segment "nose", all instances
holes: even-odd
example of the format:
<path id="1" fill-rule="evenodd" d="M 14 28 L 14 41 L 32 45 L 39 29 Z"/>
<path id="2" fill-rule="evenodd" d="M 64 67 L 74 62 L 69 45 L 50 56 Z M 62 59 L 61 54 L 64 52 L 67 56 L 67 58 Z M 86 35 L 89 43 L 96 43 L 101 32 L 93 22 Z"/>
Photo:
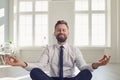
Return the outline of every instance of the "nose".
<path id="1" fill-rule="evenodd" d="M 63 33 L 65 31 L 61 30 L 60 29 L 60 33 Z"/>

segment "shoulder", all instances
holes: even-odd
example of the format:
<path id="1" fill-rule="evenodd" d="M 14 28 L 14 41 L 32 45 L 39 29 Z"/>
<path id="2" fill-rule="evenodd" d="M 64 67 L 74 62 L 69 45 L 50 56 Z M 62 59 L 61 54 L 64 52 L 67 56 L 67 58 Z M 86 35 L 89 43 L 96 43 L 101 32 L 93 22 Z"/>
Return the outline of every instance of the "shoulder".
<path id="1" fill-rule="evenodd" d="M 69 50 L 70 50 L 76 55 L 81 55 L 82 53 L 79 47 L 75 46 L 69 45 Z"/>
<path id="2" fill-rule="evenodd" d="M 45 48 L 45 50 L 49 50 L 47 51 L 52 50 L 57 46 L 55 44 L 51 45 L 47 45 Z"/>
<path id="3" fill-rule="evenodd" d="M 81 51 L 80 50 L 79 47 L 71 45 L 69 45 L 69 48 L 76 51 L 77 50 Z"/>
<path id="4" fill-rule="evenodd" d="M 43 54 L 47 54 L 48 55 L 53 52 L 55 45 L 49 45 L 45 46 L 42 52 Z"/>

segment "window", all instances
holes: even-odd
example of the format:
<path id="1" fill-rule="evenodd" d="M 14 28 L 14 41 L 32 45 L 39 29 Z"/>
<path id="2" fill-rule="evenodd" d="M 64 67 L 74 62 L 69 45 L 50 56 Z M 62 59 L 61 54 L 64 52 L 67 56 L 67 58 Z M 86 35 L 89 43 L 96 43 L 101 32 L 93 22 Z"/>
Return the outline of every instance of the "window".
<path id="1" fill-rule="evenodd" d="M 2 9 L 1 7 L 0 12 L 0 18 L 4 17 L 4 13 L 5 15 L 4 11 L 5 12 L 3 7 Z"/>
<path id="2" fill-rule="evenodd" d="M 107 25 L 108 23 L 108 1 L 106 0 L 76 0 L 75 3 L 75 37 L 74 44 L 77 46 L 89 46 L 89 47 L 93 46 L 97 47 L 95 46 L 108 46 L 110 44 L 108 40 L 109 40 L 108 37 L 109 39 L 108 35 L 109 33 L 108 29 L 109 31 L 109 26 Z"/>
<path id="3" fill-rule="evenodd" d="M 0 45 L 4 43 L 4 25 L 1 25 L 0 28 Z"/>
<path id="4" fill-rule="evenodd" d="M 5 37 L 4 30 L 5 28 L 3 27 L 5 27 L 3 23 L 1 26 L 0 24 L 0 45 L 4 43 L 4 35 Z M 0 19 L 2 19 L 4 17 L 5 13 L 4 8 L 1 8 L 0 11 Z"/>
<path id="5" fill-rule="evenodd" d="M 46 0 L 17 0 L 17 1 L 15 0 L 14 3 L 14 40 L 16 40 L 16 41 L 18 45 L 18 46 L 22 47 L 26 47 L 27 45 L 27 47 L 40 46 L 44 46 L 48 44 L 48 1 Z"/>

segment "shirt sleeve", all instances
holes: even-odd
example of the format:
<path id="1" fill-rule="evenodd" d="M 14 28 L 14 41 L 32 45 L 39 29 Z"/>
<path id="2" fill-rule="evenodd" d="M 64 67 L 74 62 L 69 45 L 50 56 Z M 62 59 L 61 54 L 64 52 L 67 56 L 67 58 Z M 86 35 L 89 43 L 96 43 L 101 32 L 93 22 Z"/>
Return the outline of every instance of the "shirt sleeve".
<path id="1" fill-rule="evenodd" d="M 29 71 L 30 71 L 34 68 L 39 68 L 43 70 L 46 70 L 46 68 L 48 64 L 49 59 L 47 58 L 49 57 L 48 54 L 48 48 L 47 48 L 43 51 L 42 55 L 41 55 L 39 60 L 37 61 L 39 62 L 33 63 L 27 63 L 27 67 L 24 68 Z"/>
<path id="2" fill-rule="evenodd" d="M 76 48 L 75 53 L 75 55 L 76 59 L 75 57 L 76 65 L 80 71 L 81 70 L 88 69 L 88 70 L 93 71 L 95 69 L 92 68 L 92 64 L 88 64 L 86 63 L 80 50 L 78 49 L 80 48 Z"/>

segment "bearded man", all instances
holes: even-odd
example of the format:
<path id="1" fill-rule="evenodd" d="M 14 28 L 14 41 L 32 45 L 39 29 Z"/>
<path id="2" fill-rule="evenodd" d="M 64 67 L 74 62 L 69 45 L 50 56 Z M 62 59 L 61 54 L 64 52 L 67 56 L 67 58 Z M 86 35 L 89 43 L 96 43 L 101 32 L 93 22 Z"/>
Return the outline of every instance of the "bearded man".
<path id="1" fill-rule="evenodd" d="M 81 51 L 77 48 L 68 44 L 67 41 L 67 40 L 69 33 L 69 28 L 67 22 L 63 20 L 59 20 L 55 25 L 55 27 L 54 34 L 57 40 L 57 44 L 51 45 L 52 46 L 47 46 L 38 62 L 36 63 L 28 63 L 20 60 L 13 56 L 6 58 L 6 63 L 13 66 L 20 66 L 30 71 L 30 75 L 32 79 L 33 80 L 91 80 L 92 76 L 91 71 L 95 70 L 96 69 L 101 66 L 105 65 L 109 62 L 110 58 L 110 56 L 104 55 L 103 58 L 93 63 L 89 64 L 86 63 L 82 55 Z M 48 66 L 49 64 L 49 75 L 45 73 L 44 69 Z M 75 70 L 75 67 L 76 67 L 81 71 L 76 75 L 74 74 Z M 11 62 L 10 58 L 14 59 Z"/>

